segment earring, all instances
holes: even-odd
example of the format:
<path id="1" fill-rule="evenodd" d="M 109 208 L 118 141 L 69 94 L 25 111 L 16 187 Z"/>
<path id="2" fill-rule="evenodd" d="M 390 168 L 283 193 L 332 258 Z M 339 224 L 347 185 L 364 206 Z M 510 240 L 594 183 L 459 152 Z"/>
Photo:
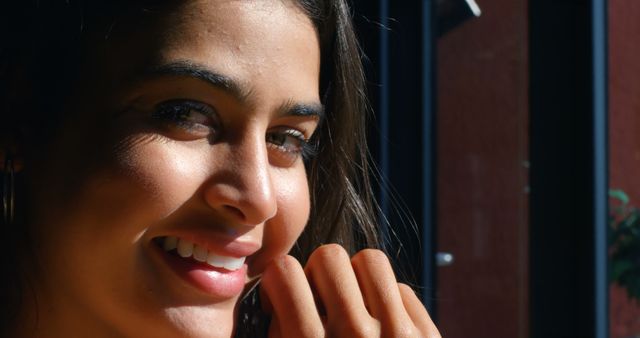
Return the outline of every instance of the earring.
<path id="1" fill-rule="evenodd" d="M 14 218 L 15 198 L 15 188 L 13 160 L 9 154 L 7 154 L 4 165 L 3 186 L 3 195 L 2 199 L 3 203 L 3 211 L 4 221 L 5 225 L 9 225 L 13 222 Z"/>

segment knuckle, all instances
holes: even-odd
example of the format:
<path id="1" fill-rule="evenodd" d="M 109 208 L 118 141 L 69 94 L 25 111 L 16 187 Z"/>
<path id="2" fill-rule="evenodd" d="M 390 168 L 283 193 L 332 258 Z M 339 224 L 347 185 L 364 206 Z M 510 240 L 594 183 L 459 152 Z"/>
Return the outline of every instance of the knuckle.
<path id="1" fill-rule="evenodd" d="M 398 282 L 398 286 L 401 290 L 402 289 L 406 291 L 410 291 L 413 292 L 413 289 L 407 284 L 402 282 Z"/>
<path id="2" fill-rule="evenodd" d="M 331 328 L 331 333 L 328 337 L 340 337 L 361 338 L 365 338 L 380 337 L 380 324 L 377 320 L 373 319 L 367 320 L 360 320 L 356 321 L 352 320 L 347 320 L 341 321 L 336 325 Z"/>
<path id="3" fill-rule="evenodd" d="M 321 246 L 314 251 L 309 258 L 308 262 L 311 264 L 316 264 L 312 262 L 320 262 L 333 261 L 341 257 L 346 258 L 348 261 L 349 256 L 345 249 L 341 246 L 337 244 L 327 244 Z"/>
<path id="4" fill-rule="evenodd" d="M 404 326 L 397 327 L 394 331 L 387 335 L 385 335 L 385 337 L 394 338 L 412 338 L 419 337 L 419 333 L 417 329 L 415 327 L 407 325 L 402 325 Z"/>
<path id="5" fill-rule="evenodd" d="M 281 269 L 285 271 L 290 271 L 294 269 L 298 269 L 301 265 L 297 259 L 289 255 L 282 256 L 279 260 L 278 264 Z"/>
<path id="6" fill-rule="evenodd" d="M 287 276 L 291 272 L 297 269 L 301 269 L 300 264 L 294 257 L 287 255 L 282 257 L 281 257 L 274 260 L 273 263 L 268 265 L 263 273 L 263 279 L 274 278 L 278 276 Z"/>
<path id="7" fill-rule="evenodd" d="M 388 264 L 389 260 L 386 254 L 380 250 L 374 249 L 365 249 L 355 254 L 351 261 L 355 264 Z"/>
<path id="8" fill-rule="evenodd" d="M 398 288 L 399 288 L 402 294 L 416 296 L 417 298 L 416 292 L 412 287 L 404 283 L 400 282 L 398 284 Z"/>
<path id="9" fill-rule="evenodd" d="M 319 338 L 323 338 L 325 337 L 325 333 L 323 329 L 312 327 L 303 327 L 305 328 L 300 328 L 300 330 L 298 334 L 300 337 Z"/>

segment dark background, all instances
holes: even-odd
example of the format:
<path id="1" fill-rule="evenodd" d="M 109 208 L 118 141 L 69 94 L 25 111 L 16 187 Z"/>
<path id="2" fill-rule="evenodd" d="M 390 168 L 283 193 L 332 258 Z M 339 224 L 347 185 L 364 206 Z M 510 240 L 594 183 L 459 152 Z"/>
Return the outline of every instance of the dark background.
<path id="1" fill-rule="evenodd" d="M 439 16 L 437 5 L 433 0 L 413 1 L 353 1 L 354 19 L 363 45 L 372 107 L 375 115 L 370 132 L 373 155 L 384 178 L 392 185 L 403 209 L 399 211 L 383 183 L 377 193 L 391 226 L 384 229 L 390 239 L 388 251 L 397 253 L 403 242 L 404 253 L 396 257 L 401 280 L 408 271 L 414 271 L 423 299 L 445 337 L 605 337 L 607 332 L 606 283 L 606 247 L 602 247 L 606 229 L 606 165 L 606 108 L 597 102 L 606 101 L 606 90 L 595 90 L 606 81 L 606 59 L 596 53 L 607 45 L 597 36 L 607 32 L 601 20 L 607 16 L 605 1 L 557 0 L 477 0 L 483 14 L 466 22 Z M 456 261 L 450 266 L 436 267 L 436 252 L 452 252 Z M 404 211 L 413 215 L 417 234 L 408 227 Z"/>

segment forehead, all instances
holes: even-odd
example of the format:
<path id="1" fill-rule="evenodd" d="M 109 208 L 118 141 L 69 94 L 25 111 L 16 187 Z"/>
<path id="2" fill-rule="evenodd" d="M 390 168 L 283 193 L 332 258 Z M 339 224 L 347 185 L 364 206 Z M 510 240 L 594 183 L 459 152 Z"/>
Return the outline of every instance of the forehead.
<path id="1" fill-rule="evenodd" d="M 215 63 L 215 67 L 224 71 L 226 67 L 237 75 L 249 72 L 267 73 L 271 70 L 270 76 L 274 75 L 273 71 L 295 73 L 300 76 L 300 70 L 315 69 L 319 70 L 319 50 L 317 36 L 311 20 L 294 4 L 279 0 L 263 0 L 257 1 L 235 0 L 233 1 L 197 1 L 187 2 L 180 11 L 173 14 L 167 19 L 168 27 L 173 27 L 166 32 L 162 57 L 170 60 L 182 58 L 187 54 L 202 64 Z"/>
<path id="2" fill-rule="evenodd" d="M 297 40 L 298 48 L 307 48 L 306 52 L 312 51 L 310 47 L 316 47 L 317 43 L 313 38 L 315 31 L 310 19 L 293 3 L 280 0 L 267 0 L 249 1 L 245 0 L 205 1 L 186 1 L 166 16 L 162 23 L 166 28 L 162 37 L 168 45 L 182 45 L 186 42 L 197 42 L 189 45 L 205 50 L 216 45 L 224 45 L 232 48 L 229 52 L 246 52 L 255 51 L 271 43 L 276 50 L 282 50 L 284 45 L 290 40 Z"/>
<path id="3" fill-rule="evenodd" d="M 297 5 L 290 1 L 276 0 L 233 0 L 197 1 L 181 1 L 170 8 L 152 12 L 137 25 L 135 18 L 106 44 L 107 49 L 100 52 L 100 59 L 107 64 L 104 68 L 108 77 L 118 77 L 109 82 L 116 84 L 130 80 L 149 67 L 172 63 L 178 61 L 186 61 L 201 65 L 233 78 L 252 91 L 261 86 L 272 91 L 288 91 L 291 96 L 307 101 L 317 100 L 320 65 L 320 53 L 317 33 L 312 22 Z M 294 86 L 297 82 L 315 85 L 314 94 L 310 95 L 309 86 Z"/>

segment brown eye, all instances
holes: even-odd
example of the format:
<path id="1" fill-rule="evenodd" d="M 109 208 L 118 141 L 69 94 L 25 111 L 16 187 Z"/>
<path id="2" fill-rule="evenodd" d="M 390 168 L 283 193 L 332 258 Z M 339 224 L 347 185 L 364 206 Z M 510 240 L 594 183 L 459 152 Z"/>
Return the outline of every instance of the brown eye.
<path id="1" fill-rule="evenodd" d="M 215 109 L 208 105 L 197 101 L 187 100 L 171 100 L 159 104 L 152 115 L 153 118 L 158 120 L 171 129 L 179 129 L 187 133 L 192 133 L 199 136 L 203 134 L 209 134 L 218 127 Z"/>
<path id="2" fill-rule="evenodd" d="M 292 162 L 300 158 L 307 160 L 315 154 L 315 148 L 305 137 L 303 133 L 296 129 L 284 128 L 268 132 L 266 136 L 266 141 L 272 149 L 276 151 L 290 162 Z"/>
<path id="3" fill-rule="evenodd" d="M 288 129 L 283 131 L 269 132 L 266 136 L 266 141 L 278 147 L 283 151 L 293 153 L 301 153 L 302 150 L 306 141 L 303 134 L 296 130 Z"/>

